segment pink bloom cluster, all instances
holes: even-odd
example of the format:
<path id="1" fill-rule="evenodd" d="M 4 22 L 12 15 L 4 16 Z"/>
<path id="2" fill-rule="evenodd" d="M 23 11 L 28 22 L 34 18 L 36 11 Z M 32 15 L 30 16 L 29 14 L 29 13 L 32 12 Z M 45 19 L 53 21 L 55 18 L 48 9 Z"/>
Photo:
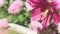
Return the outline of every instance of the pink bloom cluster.
<path id="1" fill-rule="evenodd" d="M 37 33 L 37 28 L 41 27 L 39 28 L 42 29 L 43 27 L 41 23 L 37 21 L 31 21 L 30 26 L 29 24 L 30 28 L 30 29 L 35 30 Z"/>
<path id="2" fill-rule="evenodd" d="M 1 8 L 4 4 L 4 0 L 0 0 L 0 6 Z"/>
<path id="3" fill-rule="evenodd" d="M 0 19 L 0 28 L 2 27 L 6 27 L 4 28 L 8 27 L 8 22 L 6 18 L 2 18 L 4 19 Z"/>
<path id="4" fill-rule="evenodd" d="M 20 12 L 21 7 L 23 4 L 22 0 L 16 0 L 11 4 L 10 5 L 8 9 L 8 13 L 13 14 L 19 14 Z"/>
<path id="5" fill-rule="evenodd" d="M 41 20 L 41 22 L 40 22 L 42 24 L 43 27 L 47 28 L 50 25 L 51 19 L 52 18 L 54 25 L 58 25 L 58 23 L 60 22 L 60 15 L 58 14 L 59 11 L 58 10 L 60 8 L 60 0 L 51 0 L 51 2 L 49 2 L 47 0 L 26 0 L 26 1 L 30 5 L 30 7 L 32 7 L 34 9 L 30 10 L 31 11 L 31 21 L 33 24 L 36 23 L 34 26 L 36 25 L 38 22 L 35 22 Z M 33 20 L 34 22 L 32 22 Z M 29 26 L 32 27 L 32 26 Z M 38 26 L 40 28 L 39 26 Z M 33 27 L 33 28 L 35 28 Z M 31 8 L 30 9 L 31 9 Z M 47 10 L 47 11 L 46 10 Z M 30 24 L 31 25 L 31 24 Z M 37 27 L 36 27 L 37 28 Z"/>

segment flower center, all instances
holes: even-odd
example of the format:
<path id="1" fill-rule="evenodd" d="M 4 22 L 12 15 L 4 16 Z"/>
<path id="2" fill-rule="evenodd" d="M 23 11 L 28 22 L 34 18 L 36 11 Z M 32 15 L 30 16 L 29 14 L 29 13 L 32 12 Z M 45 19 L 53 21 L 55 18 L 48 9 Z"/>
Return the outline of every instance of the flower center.
<path id="1" fill-rule="evenodd" d="M 47 0 L 47 2 L 52 2 L 52 0 Z"/>

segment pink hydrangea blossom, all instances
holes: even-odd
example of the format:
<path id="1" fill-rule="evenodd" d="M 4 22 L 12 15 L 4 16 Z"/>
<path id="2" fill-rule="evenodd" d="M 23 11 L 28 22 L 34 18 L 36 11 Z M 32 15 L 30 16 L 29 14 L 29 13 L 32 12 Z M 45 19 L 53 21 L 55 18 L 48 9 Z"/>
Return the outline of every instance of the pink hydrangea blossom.
<path id="1" fill-rule="evenodd" d="M 0 0 L 0 6 L 1 8 L 4 4 L 4 0 Z"/>
<path id="2" fill-rule="evenodd" d="M 40 28 L 40 31 L 43 27 L 42 24 L 40 22 L 36 21 L 31 21 L 30 26 L 29 24 L 30 29 L 37 31 L 38 28 Z"/>
<path id="3" fill-rule="evenodd" d="M 13 14 L 17 14 L 15 13 L 19 14 L 20 12 L 21 7 L 23 4 L 22 0 L 16 0 L 11 4 L 10 5 L 8 9 L 8 13 Z"/>
<path id="4" fill-rule="evenodd" d="M 2 18 L 4 19 L 0 19 L 0 28 L 3 27 L 8 27 L 8 22 L 6 18 Z"/>

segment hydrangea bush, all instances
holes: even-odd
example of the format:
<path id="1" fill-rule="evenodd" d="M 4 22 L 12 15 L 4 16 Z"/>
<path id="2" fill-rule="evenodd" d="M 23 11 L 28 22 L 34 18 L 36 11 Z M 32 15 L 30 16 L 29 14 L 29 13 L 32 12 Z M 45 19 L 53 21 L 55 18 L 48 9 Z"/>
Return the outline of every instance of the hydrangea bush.
<path id="1" fill-rule="evenodd" d="M 25 0 L 0 0 L 0 19 L 5 18 L 7 19 L 9 23 L 14 23 L 22 25 L 27 27 L 28 23 L 29 25 L 29 20 L 30 16 L 29 11 L 24 9 L 25 7 L 24 3 L 25 5 Z"/>
<path id="2" fill-rule="evenodd" d="M 0 19 L 2 20 L 0 20 L 2 27 L 4 23 L 5 24 L 6 23 L 7 25 L 7 22 L 12 23 L 18 24 L 21 25 L 28 27 L 33 30 L 37 32 L 39 33 L 37 34 L 50 34 L 48 33 L 52 34 L 56 34 L 60 33 L 60 0 L 0 0 Z M 30 22 L 31 22 L 31 23 L 30 24 Z M 6 26 L 5 25 L 5 27 L 6 27 Z"/>

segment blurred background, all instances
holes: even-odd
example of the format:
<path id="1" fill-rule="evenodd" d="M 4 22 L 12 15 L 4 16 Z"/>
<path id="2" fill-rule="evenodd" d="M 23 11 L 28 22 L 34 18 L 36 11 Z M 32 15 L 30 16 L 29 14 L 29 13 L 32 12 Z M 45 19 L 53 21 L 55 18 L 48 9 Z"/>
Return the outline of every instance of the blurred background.
<path id="1" fill-rule="evenodd" d="M 21 10 L 19 14 L 9 14 L 8 12 L 8 8 L 11 3 L 15 1 L 16 0 L 4 0 L 4 6 L 0 8 L 0 19 L 5 18 L 7 18 L 9 23 L 12 23 L 20 25 L 27 27 L 29 26 L 30 20 L 30 14 L 29 10 L 25 10 L 25 5 L 24 5 L 26 0 L 21 0 L 23 1 L 23 5 L 20 10 Z M 9 30 L 9 34 L 20 34 L 14 31 L 10 30 Z"/>
<path id="2" fill-rule="evenodd" d="M 17 0 L 3 0 L 4 1 L 4 5 L 2 4 L 3 2 L 2 3 L 0 3 L 0 6 L 3 5 L 2 7 L 0 7 L 0 19 L 7 18 L 8 21 L 8 23 L 12 26 L 14 25 L 17 25 L 20 26 L 20 27 L 15 26 L 13 28 L 15 27 L 15 29 L 10 29 L 8 28 L 8 30 L 9 31 L 8 34 L 22 34 L 22 33 L 19 33 L 17 31 L 14 30 L 17 28 L 17 30 L 22 26 L 22 28 L 20 30 L 22 29 L 24 31 L 24 29 L 23 29 L 24 27 L 27 27 L 25 28 L 27 31 L 26 32 L 30 32 L 29 34 L 31 33 L 32 34 L 28 28 L 30 23 L 30 17 L 31 17 L 30 11 L 26 8 L 25 2 L 26 2 L 26 0 L 21 0 L 23 2 L 23 5 L 20 7 L 17 8 L 17 5 L 20 5 L 19 2 L 17 2 Z M 55 28 L 52 23 L 53 23 L 53 20 L 51 20 L 51 24 L 49 25 L 50 29 L 55 30 Z M 9 13 L 9 11 L 14 12 L 15 9 L 17 12 L 19 12 L 19 14 L 16 14 L 16 13 L 15 14 Z M 37 33 L 34 32 L 35 34 Z M 21 11 L 19 12 L 19 10 Z M 58 12 L 60 14 L 60 12 Z M 10 24 L 11 22 L 12 24 Z M 11 10 L 8 9 L 11 9 Z M 14 3 L 16 3 L 14 4 Z M 12 6 L 10 7 L 10 6 Z M 46 32 L 44 31 L 44 32 Z M 18 0 L 19 1 L 19 0 Z M 49 0 L 48 1 L 49 1 Z M 15 1 L 15 2 L 14 1 Z M 15 7 L 16 6 L 16 7 Z M 28 7 L 29 8 L 29 7 Z M 60 10 L 59 11 L 60 11 Z M 56 28 L 57 29 L 57 28 Z M 27 29 L 28 29 L 28 30 Z M 50 30 L 49 30 L 50 31 Z M 49 32 L 48 33 L 49 33 Z"/>
<path id="3" fill-rule="evenodd" d="M 9 14 L 7 9 L 8 9 L 10 3 L 11 3 L 16 0 L 4 0 L 5 2 L 4 6 L 0 8 L 0 19 L 3 18 L 7 18 L 9 22 L 9 23 L 13 23 L 17 24 L 28 27 L 30 15 L 29 11 L 24 9 L 25 7 L 25 5 L 22 6 L 20 10 L 22 11 L 18 14 Z M 25 2 L 25 0 L 21 0 L 23 1 L 24 4 Z"/>

